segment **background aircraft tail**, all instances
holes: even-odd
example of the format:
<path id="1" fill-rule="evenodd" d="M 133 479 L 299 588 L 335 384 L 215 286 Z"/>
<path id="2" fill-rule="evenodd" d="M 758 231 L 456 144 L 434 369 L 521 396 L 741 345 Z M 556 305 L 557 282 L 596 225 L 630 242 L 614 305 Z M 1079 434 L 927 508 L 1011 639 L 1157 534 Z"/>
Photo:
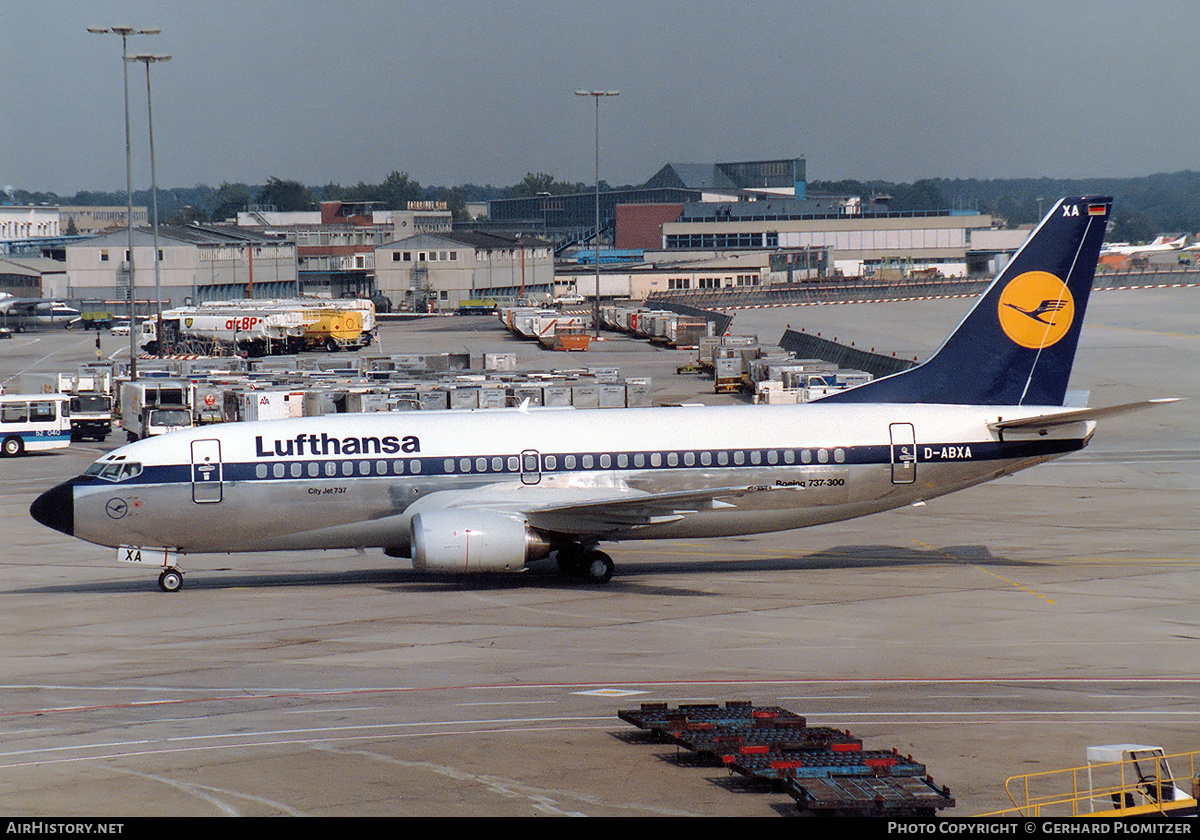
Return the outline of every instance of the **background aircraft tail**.
<path id="1" fill-rule="evenodd" d="M 822 399 L 827 402 L 863 402 L 1004 405 L 1062 405 L 1112 203 L 1111 197 L 1083 197 L 1062 198 L 1050 211 L 940 349 L 925 364 Z"/>

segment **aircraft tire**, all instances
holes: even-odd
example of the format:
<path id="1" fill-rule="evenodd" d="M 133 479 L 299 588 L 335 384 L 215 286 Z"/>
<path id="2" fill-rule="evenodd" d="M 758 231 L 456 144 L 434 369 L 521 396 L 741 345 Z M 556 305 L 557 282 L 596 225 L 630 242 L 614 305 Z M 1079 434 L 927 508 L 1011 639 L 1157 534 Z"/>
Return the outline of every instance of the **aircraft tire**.
<path id="1" fill-rule="evenodd" d="M 587 582 L 595 584 L 605 584 L 610 581 L 615 570 L 615 566 L 610 556 L 603 552 L 596 550 L 588 553 L 585 557 L 582 566 L 583 577 Z"/>
<path id="2" fill-rule="evenodd" d="M 177 592 L 182 588 L 183 582 L 183 575 L 178 569 L 166 569 L 159 576 L 158 583 L 161 589 L 165 592 Z"/>

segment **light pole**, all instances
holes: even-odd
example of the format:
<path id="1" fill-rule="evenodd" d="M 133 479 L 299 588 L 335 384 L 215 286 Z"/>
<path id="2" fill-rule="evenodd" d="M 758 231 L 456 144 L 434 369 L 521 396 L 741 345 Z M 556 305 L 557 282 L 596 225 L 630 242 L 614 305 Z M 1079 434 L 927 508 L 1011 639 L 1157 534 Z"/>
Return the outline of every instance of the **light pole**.
<path id="1" fill-rule="evenodd" d="M 87 32 L 94 34 L 118 34 L 122 40 L 122 59 L 124 82 L 124 110 L 127 195 L 128 280 L 130 343 L 130 379 L 137 379 L 136 352 L 136 320 L 134 282 L 134 262 L 132 224 L 132 177 L 129 100 L 128 59 L 127 40 L 130 35 L 153 35 L 160 34 L 161 30 L 157 28 L 140 29 L 129 26 L 115 26 L 111 27 L 88 27 Z"/>
<path id="2" fill-rule="evenodd" d="M 158 235 L 159 224 L 156 179 L 156 161 L 153 126 L 150 69 L 151 63 L 170 61 L 171 55 L 139 54 L 125 58 L 127 62 L 141 62 L 145 65 L 146 77 L 149 136 L 149 146 L 151 169 L 153 247 L 155 272 L 155 312 L 156 316 L 155 339 L 156 355 L 161 357 L 163 337 L 162 333 L 161 288 L 161 278 Z"/>
<path id="3" fill-rule="evenodd" d="M 599 172 L 599 104 L 602 97 L 619 96 L 619 91 L 577 90 L 575 96 L 591 96 L 595 102 L 595 228 L 594 232 L 595 242 L 595 296 L 593 310 L 595 337 L 599 340 L 600 322 L 600 270 L 599 253 L 600 249 Z"/>

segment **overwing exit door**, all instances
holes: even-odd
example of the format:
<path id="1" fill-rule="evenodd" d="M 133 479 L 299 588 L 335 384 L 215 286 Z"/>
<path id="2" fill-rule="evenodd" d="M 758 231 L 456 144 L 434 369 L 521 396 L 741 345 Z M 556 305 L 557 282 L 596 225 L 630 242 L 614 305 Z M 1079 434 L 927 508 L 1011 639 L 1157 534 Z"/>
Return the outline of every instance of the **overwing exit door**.
<path id="1" fill-rule="evenodd" d="M 892 484 L 908 484 L 915 483 L 916 477 L 916 455 L 915 434 L 913 425 L 906 423 L 890 424 Z"/>
<path id="2" fill-rule="evenodd" d="M 530 485 L 539 484 L 541 476 L 541 457 L 539 452 L 535 450 L 524 450 L 520 456 L 521 478 L 523 484 Z"/>

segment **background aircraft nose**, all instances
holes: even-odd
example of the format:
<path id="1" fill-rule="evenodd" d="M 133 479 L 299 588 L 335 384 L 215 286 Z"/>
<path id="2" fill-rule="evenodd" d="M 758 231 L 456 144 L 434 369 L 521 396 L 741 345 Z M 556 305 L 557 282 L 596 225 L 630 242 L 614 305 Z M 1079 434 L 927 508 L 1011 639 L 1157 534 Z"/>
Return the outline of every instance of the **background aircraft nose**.
<path id="1" fill-rule="evenodd" d="M 41 524 L 69 535 L 73 535 L 74 521 L 73 482 L 64 482 L 43 493 L 30 506 L 30 515 Z"/>

